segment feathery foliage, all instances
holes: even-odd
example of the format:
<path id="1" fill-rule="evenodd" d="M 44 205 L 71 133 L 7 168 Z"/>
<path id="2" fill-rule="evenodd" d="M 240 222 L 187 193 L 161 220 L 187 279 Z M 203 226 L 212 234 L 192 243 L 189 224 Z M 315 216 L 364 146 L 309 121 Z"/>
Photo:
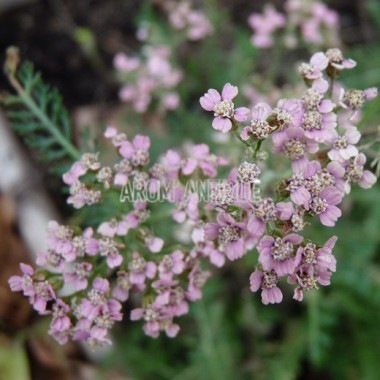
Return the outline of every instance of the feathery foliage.
<path id="1" fill-rule="evenodd" d="M 7 115 L 14 129 L 20 134 L 27 145 L 37 152 L 40 159 L 49 162 L 54 171 L 61 172 L 62 165 L 69 160 L 75 160 L 80 157 L 80 153 L 75 147 L 72 142 L 72 128 L 68 113 L 63 104 L 62 98 L 57 90 L 46 84 L 30 62 L 25 62 L 19 65 L 18 49 L 14 48 L 9 48 L 7 52 L 7 60 L 5 64 L 5 70 L 11 85 L 16 91 L 16 95 L 8 94 L 2 100 L 3 104 L 8 108 Z"/>

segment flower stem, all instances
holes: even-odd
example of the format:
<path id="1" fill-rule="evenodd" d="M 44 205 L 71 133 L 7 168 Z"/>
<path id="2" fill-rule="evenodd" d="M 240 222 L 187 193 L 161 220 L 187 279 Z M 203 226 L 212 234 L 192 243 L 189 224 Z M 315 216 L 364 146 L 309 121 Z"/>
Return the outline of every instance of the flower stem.
<path id="1" fill-rule="evenodd" d="M 232 130 L 235 135 L 245 146 L 250 147 L 250 144 L 246 141 L 243 140 L 240 135 L 237 129 L 232 129 Z"/>
<path id="2" fill-rule="evenodd" d="M 263 140 L 259 140 L 257 143 L 253 154 L 254 154 L 254 157 L 256 160 L 258 152 L 260 151 Z"/>
<path id="3" fill-rule="evenodd" d="M 330 79 L 330 86 L 329 95 L 331 99 L 333 95 L 334 86 L 335 82 L 335 75 L 336 74 L 332 73 Z"/>

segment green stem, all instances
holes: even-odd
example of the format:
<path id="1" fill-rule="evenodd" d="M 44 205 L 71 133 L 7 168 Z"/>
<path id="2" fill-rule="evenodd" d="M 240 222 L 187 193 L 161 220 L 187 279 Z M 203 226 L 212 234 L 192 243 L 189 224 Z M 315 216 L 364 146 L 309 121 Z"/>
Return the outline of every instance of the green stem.
<path id="1" fill-rule="evenodd" d="M 331 99 L 333 95 L 333 91 L 335 82 L 335 77 L 334 72 L 331 76 L 330 81 L 330 86 L 329 95 Z"/>
<path id="2" fill-rule="evenodd" d="M 254 152 L 254 157 L 256 160 L 258 152 L 260 151 L 263 140 L 259 140 L 256 145 Z"/>
<path id="3" fill-rule="evenodd" d="M 39 120 L 54 137 L 57 141 L 65 150 L 71 158 L 75 160 L 79 160 L 81 155 L 77 148 L 69 141 L 65 137 L 60 131 L 58 127 L 53 123 L 39 107 L 35 102 L 31 96 L 21 85 L 13 75 L 10 75 L 9 78 L 10 82 L 15 89 L 19 95 L 22 101 L 25 105 Z"/>
<path id="4" fill-rule="evenodd" d="M 319 295 L 317 291 L 311 291 L 307 300 L 308 320 L 309 334 L 309 353 L 312 360 L 317 360 L 319 357 L 319 340 L 320 326 L 318 301 Z"/>
<path id="5" fill-rule="evenodd" d="M 172 211 L 165 211 L 152 216 L 149 219 L 149 223 L 155 222 L 159 222 L 168 218 L 171 218 L 172 216 Z"/>

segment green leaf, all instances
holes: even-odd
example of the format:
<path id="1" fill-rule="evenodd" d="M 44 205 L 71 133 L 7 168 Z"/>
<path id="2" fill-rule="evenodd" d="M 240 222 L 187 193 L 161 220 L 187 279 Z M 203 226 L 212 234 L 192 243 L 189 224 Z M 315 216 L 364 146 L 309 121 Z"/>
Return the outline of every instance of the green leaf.
<path id="1" fill-rule="evenodd" d="M 26 353 L 24 347 L 20 343 L 16 341 L 12 342 L 3 336 L 0 336 L 0 380 L 12 380 L 10 379 L 19 380 L 30 380 L 29 367 Z"/>
<path id="2" fill-rule="evenodd" d="M 79 151 L 75 148 L 72 142 L 72 128 L 68 112 L 64 106 L 62 99 L 58 91 L 46 84 L 30 62 L 24 62 L 14 76 L 9 73 L 9 79 L 11 84 L 17 92 L 18 96 L 10 95 L 5 98 L 4 103 L 8 108 L 7 114 L 11 122 L 13 127 L 19 134 L 23 136 L 25 143 L 35 150 L 39 158 L 43 161 L 49 162 L 49 166 L 52 170 L 57 172 L 57 168 L 62 162 L 75 160 L 79 159 L 80 155 Z"/>

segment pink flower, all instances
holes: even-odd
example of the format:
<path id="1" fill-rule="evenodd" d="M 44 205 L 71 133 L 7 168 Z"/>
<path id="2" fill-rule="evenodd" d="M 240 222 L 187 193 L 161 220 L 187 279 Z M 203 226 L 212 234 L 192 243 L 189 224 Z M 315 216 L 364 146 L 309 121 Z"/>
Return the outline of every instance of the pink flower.
<path id="1" fill-rule="evenodd" d="M 322 36 L 320 32 L 320 26 L 318 20 L 312 19 L 308 19 L 301 23 L 301 30 L 303 38 L 307 43 L 311 44 L 320 45 L 323 41 Z"/>
<path id="2" fill-rule="evenodd" d="M 337 27 L 338 25 L 338 21 L 339 21 L 337 12 L 328 8 L 324 3 L 320 2 L 316 2 L 312 4 L 312 14 L 314 18 L 327 25 L 331 27 Z"/>
<path id="3" fill-rule="evenodd" d="M 148 248 L 150 252 L 155 253 L 157 253 L 161 251 L 164 244 L 164 240 L 158 237 L 156 237 L 152 235 L 147 235 L 144 239 L 144 243 L 147 248 Z"/>
<path id="4" fill-rule="evenodd" d="M 194 41 L 202 39 L 208 35 L 212 34 L 213 28 L 206 16 L 202 13 L 198 11 L 192 10 L 188 15 L 188 20 L 189 28 L 187 34 L 189 39 Z"/>
<path id="5" fill-rule="evenodd" d="M 279 219 L 282 220 L 290 220 L 293 215 L 295 212 L 295 207 L 294 207 L 292 202 L 280 202 L 276 204 L 276 209 L 278 216 Z"/>
<path id="6" fill-rule="evenodd" d="M 279 129 L 287 127 L 300 127 L 302 124 L 302 120 L 304 113 L 304 109 L 302 101 L 299 99 L 282 99 L 278 101 L 277 106 L 273 111 L 272 115 L 275 119 L 276 124 Z"/>
<path id="7" fill-rule="evenodd" d="M 39 252 L 37 255 L 36 263 L 38 266 L 49 267 L 53 267 L 54 269 L 57 273 L 61 273 L 63 272 L 65 268 L 66 260 L 59 254 L 52 250 L 48 250 L 47 252 Z"/>
<path id="8" fill-rule="evenodd" d="M 169 20 L 172 26 L 176 29 L 181 30 L 186 29 L 188 39 L 193 40 L 193 41 L 202 39 L 213 32 L 213 28 L 206 16 L 201 12 L 197 10 L 192 9 L 190 4 L 186 2 L 180 2 L 167 5 L 167 11 L 169 14 Z"/>
<path id="9" fill-rule="evenodd" d="M 277 11 L 271 6 L 267 6 L 264 10 L 263 14 L 258 14 L 254 13 L 249 16 L 248 21 L 249 26 L 253 29 L 254 33 L 251 39 L 253 45 L 258 48 L 270 48 L 273 44 L 273 40 L 272 35 L 277 29 L 281 28 L 285 25 L 286 21 L 285 16 Z"/>
<path id="10" fill-rule="evenodd" d="M 337 70 L 341 71 L 345 69 L 351 69 L 355 67 L 357 63 L 353 60 L 344 58 L 343 54 L 340 49 L 334 48 L 333 48 L 326 50 L 325 55 L 328 57 L 330 66 Z"/>
<path id="11" fill-rule="evenodd" d="M 88 293 L 88 298 L 83 298 L 81 302 L 79 312 L 82 317 L 90 321 L 94 321 L 96 322 L 98 317 L 108 318 L 110 322 L 123 319 L 120 312 L 121 308 L 121 304 L 114 299 L 108 299 L 110 288 L 108 280 L 98 277 L 93 281 L 93 287 Z"/>
<path id="12" fill-rule="evenodd" d="M 227 160 L 221 157 L 216 156 L 210 153 L 210 149 L 208 145 L 204 144 L 199 144 L 193 146 L 191 150 L 191 154 L 189 158 L 185 160 L 182 169 L 182 173 L 185 175 L 190 175 L 194 172 L 197 167 L 199 167 L 204 175 L 208 177 L 215 177 L 217 174 L 217 168 L 220 166 L 224 166 L 228 164 Z"/>
<path id="13" fill-rule="evenodd" d="M 72 204 L 74 208 L 79 209 L 86 205 L 92 205 L 100 202 L 102 195 L 101 191 L 96 189 L 88 189 L 84 184 L 77 180 L 70 188 L 70 196 L 67 200 L 67 204 Z"/>
<path id="14" fill-rule="evenodd" d="M 165 170 L 166 174 L 168 180 L 174 180 L 178 179 L 179 173 L 182 167 L 183 162 L 181 157 L 178 152 L 177 152 L 173 150 L 168 150 L 164 156 L 162 158 L 161 162 Z"/>
<path id="15" fill-rule="evenodd" d="M 208 223 L 204 226 L 205 236 L 206 240 L 213 240 L 217 238 L 222 251 L 224 251 L 230 260 L 235 260 L 242 257 L 246 251 L 245 239 L 243 234 L 247 229 L 246 224 L 238 222 L 236 222 L 232 216 L 226 213 L 219 213 L 217 217 L 217 223 Z"/>
<path id="16" fill-rule="evenodd" d="M 329 60 L 323 52 L 317 52 L 311 57 L 310 62 L 311 63 L 302 63 L 299 68 L 299 71 L 303 78 L 311 80 L 315 80 L 322 77 L 323 76 L 322 71 L 326 69 L 328 65 L 329 61 Z"/>
<path id="17" fill-rule="evenodd" d="M 211 264 L 219 268 L 225 264 L 225 255 L 216 248 L 214 242 L 210 241 L 204 241 L 204 233 L 203 222 L 202 225 L 195 227 L 191 235 L 192 241 L 196 244 L 190 254 L 192 258 L 193 257 L 208 257 Z"/>
<path id="18" fill-rule="evenodd" d="M 364 93 L 364 99 L 368 101 L 375 99 L 378 95 L 378 89 L 374 87 L 373 88 L 369 88 L 363 91 Z"/>
<path id="19" fill-rule="evenodd" d="M 143 285 L 146 279 L 153 279 L 156 274 L 157 267 L 155 263 L 151 261 L 147 261 L 135 251 L 132 256 L 132 260 L 130 260 L 128 264 L 129 274 L 129 280 L 131 284 L 139 285 Z"/>
<path id="20" fill-rule="evenodd" d="M 87 170 L 85 164 L 80 161 L 74 163 L 68 172 L 63 175 L 63 182 L 68 185 L 72 185 L 79 180 L 79 178 L 85 174 L 86 174 Z"/>
<path id="21" fill-rule="evenodd" d="M 29 290 L 33 288 L 33 281 L 32 277 L 34 274 L 34 270 L 31 266 L 26 264 L 20 263 L 20 268 L 23 274 L 22 276 L 11 276 L 8 281 L 10 287 L 13 292 L 17 292 L 21 291 L 25 292 L 29 292 Z"/>
<path id="22" fill-rule="evenodd" d="M 372 187 L 377 181 L 377 177 L 371 172 L 363 169 L 366 162 L 366 157 L 363 153 L 359 153 L 359 155 L 341 164 L 345 171 L 344 175 L 345 183 L 345 192 L 349 193 L 351 189 L 351 183 L 358 183 L 361 188 L 367 189 Z"/>
<path id="23" fill-rule="evenodd" d="M 98 228 L 98 232 L 105 236 L 112 237 L 116 235 L 122 236 L 126 236 L 129 230 L 138 227 L 140 223 L 146 221 L 150 214 L 147 208 L 147 202 L 143 201 L 136 201 L 134 204 L 134 210 L 129 213 L 125 216 L 119 221 L 113 220 L 109 222 L 105 222 L 101 224 Z"/>
<path id="24" fill-rule="evenodd" d="M 294 300 L 303 301 L 303 292 L 308 290 L 317 289 L 317 284 L 324 286 L 329 285 L 332 272 L 335 272 L 336 268 L 336 258 L 332 255 L 332 251 L 338 237 L 334 236 L 325 243 L 323 247 L 319 248 L 314 244 L 310 242 L 303 247 L 302 258 L 301 264 L 295 273 L 290 275 L 288 278 L 288 283 L 297 284 L 294 294 Z"/>
<path id="25" fill-rule="evenodd" d="M 140 62 L 138 58 L 132 57 L 128 57 L 126 54 L 122 53 L 117 53 L 114 58 L 113 63 L 115 68 L 126 73 L 128 73 L 135 70 L 140 66 Z"/>
<path id="26" fill-rule="evenodd" d="M 120 147 L 119 151 L 122 156 L 127 159 L 135 166 L 145 166 L 149 162 L 149 158 L 150 138 L 147 136 L 140 135 L 136 135 L 132 142 L 124 141 Z"/>
<path id="27" fill-rule="evenodd" d="M 74 328 L 73 341 L 80 340 L 86 341 L 93 349 L 100 345 L 107 344 L 112 344 L 111 340 L 107 338 L 108 331 L 113 325 L 115 321 L 119 321 L 123 318 L 120 312 L 121 308 L 121 304 L 114 300 L 109 300 L 109 303 L 103 303 L 99 308 L 97 318 L 94 320 L 83 318 L 78 321 Z"/>
<path id="28" fill-rule="evenodd" d="M 272 111 L 271 107 L 265 103 L 258 103 L 253 107 L 251 112 L 252 118 L 250 126 L 244 127 L 241 133 L 241 138 L 245 141 L 249 140 L 251 136 L 252 136 L 258 139 L 263 139 L 267 137 L 272 130 L 272 127 L 268 124 L 267 120 Z"/>
<path id="29" fill-rule="evenodd" d="M 279 281 L 278 277 L 274 271 L 256 271 L 251 274 L 250 279 L 250 288 L 252 292 L 257 292 L 261 287 L 262 291 L 261 296 L 263 304 L 267 305 L 270 304 L 281 303 L 283 296 L 281 290 L 277 286 L 278 281 Z"/>
<path id="30" fill-rule="evenodd" d="M 300 245 L 303 240 L 302 236 L 295 234 L 289 234 L 282 238 L 280 237 L 274 237 L 267 235 L 262 238 L 259 243 L 257 249 L 259 253 L 259 262 L 265 271 L 274 270 L 278 276 L 282 276 L 286 274 L 292 274 L 301 261 L 301 255 L 302 251 L 299 247 L 296 251 L 295 246 Z"/>
<path id="31" fill-rule="evenodd" d="M 299 127 L 291 127 L 281 131 L 277 132 L 272 135 L 273 145 L 273 152 L 278 153 L 283 152 L 288 158 L 294 162 L 298 162 L 300 160 L 305 160 L 305 154 L 310 153 L 315 154 L 319 149 L 319 144 L 316 142 L 307 138 L 303 129 Z"/>
<path id="32" fill-rule="evenodd" d="M 299 161 L 293 168 L 294 172 L 291 178 L 287 182 L 287 189 L 290 193 L 291 200 L 298 205 L 307 205 L 308 201 L 310 200 L 311 196 L 309 189 L 308 182 L 321 168 L 321 164 L 317 161 L 313 161 L 309 162 L 305 161 Z"/>
<path id="33" fill-rule="evenodd" d="M 185 291 L 180 287 L 178 286 L 174 288 L 169 288 L 161 291 L 161 292 L 157 297 L 155 303 L 161 306 L 164 313 L 169 317 L 176 317 L 181 316 L 188 313 L 189 309 L 189 306 L 185 296 Z"/>
<path id="34" fill-rule="evenodd" d="M 107 296 L 109 292 L 109 284 L 108 280 L 98 277 L 97 277 L 92 284 L 92 288 L 90 292 L 88 292 L 88 299 L 83 297 L 80 307 L 80 315 L 90 320 L 94 320 L 99 314 L 101 305 L 107 302 Z"/>
<path id="35" fill-rule="evenodd" d="M 46 281 L 41 281 L 35 282 L 32 277 L 34 275 L 34 271 L 32 267 L 28 265 L 21 263 L 20 267 L 23 274 L 22 276 L 13 276 L 8 280 L 11 290 L 15 292 L 18 291 L 22 291 L 25 296 L 29 297 L 29 301 L 33 308 L 41 314 L 45 314 L 48 302 L 55 300 L 56 298 L 54 291 L 50 284 Z"/>
<path id="36" fill-rule="evenodd" d="M 253 206 L 253 212 L 251 216 L 248 221 L 247 226 L 248 231 L 255 240 L 254 245 L 249 248 L 253 248 L 256 244 L 263 234 L 265 230 L 266 225 L 269 221 L 273 221 L 277 219 L 277 211 L 276 206 L 274 202 L 271 198 L 260 198 Z"/>
<path id="37" fill-rule="evenodd" d="M 370 101 L 377 97 L 378 92 L 376 88 L 369 88 L 365 90 L 353 89 L 346 89 L 341 88 L 339 96 L 339 103 L 343 108 L 352 110 L 353 112 L 350 118 L 353 118 L 356 112 L 361 109 L 364 105 L 366 101 Z"/>
<path id="38" fill-rule="evenodd" d="M 198 195 L 194 193 L 188 194 L 184 191 L 186 190 L 182 187 L 176 187 L 173 191 L 170 201 L 176 203 L 176 209 L 173 213 L 173 218 L 176 222 L 180 223 L 184 223 L 186 219 L 188 219 L 193 222 L 197 221 L 199 218 L 199 211 L 198 206 L 199 202 Z"/>
<path id="39" fill-rule="evenodd" d="M 195 301 L 202 298 L 202 293 L 201 289 L 211 274 L 211 273 L 207 271 L 203 271 L 197 263 L 193 267 L 191 271 L 188 276 L 188 286 L 186 292 L 186 298 L 191 301 Z"/>
<path id="40" fill-rule="evenodd" d="M 332 149 L 328 153 L 328 157 L 332 160 L 342 162 L 358 155 L 359 151 L 355 145 L 360 141 L 361 135 L 359 131 L 354 127 L 347 128 L 343 136 L 337 136 L 332 142 Z"/>
<path id="41" fill-rule="evenodd" d="M 173 275 L 178 275 L 182 273 L 185 269 L 184 254 L 182 251 L 177 250 L 169 255 L 165 255 L 159 263 L 158 268 L 160 279 L 168 280 L 172 280 Z"/>
<path id="42" fill-rule="evenodd" d="M 303 116 L 301 125 L 305 131 L 305 136 L 310 139 L 314 140 L 319 143 L 327 142 L 334 138 L 336 134 L 337 118 L 336 114 L 332 112 L 336 105 L 331 100 L 323 98 L 323 94 L 313 88 L 309 88 L 306 92 L 303 98 L 304 104 L 306 109 Z"/>
<path id="43" fill-rule="evenodd" d="M 202 250 L 202 253 L 209 258 L 211 264 L 219 268 L 223 267 L 225 263 L 225 255 L 218 250 L 213 243 L 214 242 L 205 242 L 204 246 Z"/>
<path id="44" fill-rule="evenodd" d="M 101 347 L 104 343 L 105 344 L 111 345 L 112 344 L 111 340 L 107 338 L 107 335 L 108 331 L 106 328 L 97 326 L 93 326 L 88 333 L 88 335 L 85 340 L 91 344 L 91 346 L 96 347 L 100 345 Z"/>
<path id="45" fill-rule="evenodd" d="M 99 240 L 99 252 L 101 256 L 105 256 L 107 265 L 112 269 L 117 267 L 121 265 L 123 258 L 119 251 L 119 248 L 125 247 L 121 244 L 116 243 L 112 238 L 110 238 L 106 237 Z"/>
<path id="46" fill-rule="evenodd" d="M 115 219 L 108 222 L 105 222 L 101 223 L 97 229 L 98 233 L 104 236 L 110 237 L 114 237 L 116 235 L 121 236 L 125 236 L 128 232 L 128 228 L 124 219 L 120 221 L 118 221 Z"/>
<path id="47" fill-rule="evenodd" d="M 159 336 L 161 330 L 165 331 L 167 336 L 173 338 L 178 334 L 179 330 L 179 326 L 172 322 L 172 318 L 166 316 L 161 304 L 157 301 L 152 303 L 144 308 L 137 308 L 132 310 L 130 318 L 133 321 L 144 319 L 145 323 L 143 328 L 146 335 L 156 338 Z"/>
<path id="48" fill-rule="evenodd" d="M 302 249 L 302 255 L 301 266 L 313 266 L 317 272 L 325 271 L 329 271 L 336 272 L 336 259 L 332 254 L 332 250 L 334 247 L 337 240 L 337 236 L 333 236 L 322 246 L 324 247 L 319 248 L 314 244 L 310 242 L 305 245 Z"/>
<path id="49" fill-rule="evenodd" d="M 124 186 L 128 183 L 129 176 L 131 175 L 133 171 L 133 167 L 131 163 L 128 159 L 122 159 L 121 161 L 114 166 L 114 168 L 116 172 L 114 176 L 114 185 L 123 187 Z M 119 146 L 123 143 L 121 142 L 120 142 Z"/>
<path id="50" fill-rule="evenodd" d="M 129 273 L 128 273 L 124 271 L 121 271 L 117 272 L 117 284 L 115 288 L 113 289 L 112 294 L 114 298 L 122 302 L 124 302 L 129 299 L 129 294 L 130 290 L 132 287 L 132 285 L 129 279 Z M 143 289 L 141 288 L 137 288 L 141 290 Z"/>
<path id="51" fill-rule="evenodd" d="M 68 318 L 68 313 L 71 311 L 69 306 L 62 301 L 61 299 L 57 299 L 52 308 L 52 321 L 50 325 L 49 334 L 61 345 L 65 344 L 68 340 L 70 332 L 71 325 L 71 321 L 69 317 Z"/>
<path id="52" fill-rule="evenodd" d="M 288 277 L 288 283 L 293 284 L 297 284 L 296 290 L 295 288 L 294 293 L 293 299 L 301 302 L 303 299 L 304 291 L 309 291 L 313 289 L 318 289 L 317 285 L 322 277 L 328 276 L 328 281 L 331 276 L 331 272 L 326 272 L 319 274 L 314 273 L 314 267 L 310 266 L 300 268 L 298 272 Z"/>
<path id="53" fill-rule="evenodd" d="M 232 119 L 241 122 L 246 120 L 248 115 L 249 111 L 246 107 L 242 107 L 235 109 L 232 99 L 236 97 L 238 93 L 238 88 L 228 83 L 223 86 L 222 94 L 212 88 L 200 98 L 200 105 L 207 111 L 213 111 L 215 117 L 212 124 L 214 129 L 219 130 L 226 134 L 232 127 Z"/>
<path id="54" fill-rule="evenodd" d="M 113 126 L 107 126 L 106 130 L 104 132 L 104 137 L 108 139 L 112 139 L 112 143 L 116 148 L 120 147 L 120 146 L 123 142 L 127 140 L 127 137 L 125 133 L 119 133 L 117 128 Z"/>
<path id="55" fill-rule="evenodd" d="M 81 262 L 83 263 L 76 263 L 74 267 L 74 272 L 68 272 L 64 273 L 64 281 L 69 284 L 73 284 L 74 287 L 76 291 L 80 291 L 86 289 L 88 285 L 88 281 L 87 278 L 91 275 L 92 271 L 92 264 L 85 262 Z"/>
<path id="56" fill-rule="evenodd" d="M 320 220 L 323 225 L 331 227 L 334 226 L 337 220 L 342 214 L 340 209 L 336 205 L 340 203 L 343 197 L 341 192 L 340 192 L 334 187 L 329 187 L 321 191 L 320 195 L 311 198 L 307 207 L 313 215 L 319 215 Z"/>
<path id="57" fill-rule="evenodd" d="M 50 221 L 48 224 L 48 235 L 47 240 L 49 249 L 50 249 L 59 254 L 68 262 L 74 261 L 76 257 L 76 251 L 75 247 L 73 243 L 73 231 L 69 227 L 60 225 L 55 221 Z"/>
<path id="58" fill-rule="evenodd" d="M 336 161 L 332 161 L 323 169 L 317 173 L 314 178 L 317 182 L 310 181 L 310 184 L 314 185 L 319 184 L 315 186 L 318 190 L 316 193 L 320 192 L 323 188 L 327 188 L 328 187 L 333 186 L 343 194 L 344 194 L 345 190 L 345 181 L 343 177 L 345 172 L 344 168 L 342 167 L 340 163 Z"/>
<path id="59" fill-rule="evenodd" d="M 178 108 L 180 102 L 180 98 L 178 94 L 179 93 L 171 92 L 164 96 L 162 103 L 165 109 L 170 110 L 174 110 Z"/>
<path id="60" fill-rule="evenodd" d="M 89 227 L 84 231 L 83 235 L 84 241 L 84 245 L 85 253 L 89 255 L 90 256 L 95 256 L 99 251 L 99 241 L 93 237 L 94 231 L 93 233 L 93 229 Z"/>
<path id="61" fill-rule="evenodd" d="M 148 107 L 152 100 L 152 96 L 151 94 L 155 87 L 155 83 L 153 79 L 141 76 L 134 85 L 126 85 L 121 88 L 119 92 L 119 97 L 123 102 L 132 103 L 134 110 L 139 113 L 143 113 L 147 111 Z"/>

